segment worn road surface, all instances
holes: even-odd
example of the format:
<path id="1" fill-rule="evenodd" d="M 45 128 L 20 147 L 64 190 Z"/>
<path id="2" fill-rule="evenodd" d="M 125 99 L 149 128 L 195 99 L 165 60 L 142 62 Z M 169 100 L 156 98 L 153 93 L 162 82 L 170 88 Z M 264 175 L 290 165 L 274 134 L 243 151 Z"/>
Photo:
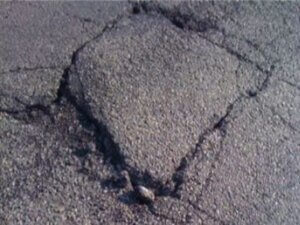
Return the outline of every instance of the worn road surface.
<path id="1" fill-rule="evenodd" d="M 0 225 L 55 225 L 140 224 L 267 225 L 300 225 L 300 2 L 191 2 L 187 1 L 159 2 L 102 2 L 0 2 Z M 153 202 L 145 202 L 135 192 L 139 184 L 156 194 Z"/>

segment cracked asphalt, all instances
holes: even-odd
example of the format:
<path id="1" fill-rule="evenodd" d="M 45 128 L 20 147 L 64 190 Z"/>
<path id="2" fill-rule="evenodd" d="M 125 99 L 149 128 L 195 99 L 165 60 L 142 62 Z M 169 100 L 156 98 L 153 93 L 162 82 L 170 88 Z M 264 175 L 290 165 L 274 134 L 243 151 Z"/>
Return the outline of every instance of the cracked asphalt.
<path id="1" fill-rule="evenodd" d="M 0 225 L 41 224 L 201 224 L 205 225 L 278 224 L 294 225 L 300 222 L 300 6 L 298 2 L 260 2 L 125 1 L 121 2 L 0 2 L 0 131 Z M 135 191 L 139 184 L 155 193 L 155 202 L 143 202 Z"/>

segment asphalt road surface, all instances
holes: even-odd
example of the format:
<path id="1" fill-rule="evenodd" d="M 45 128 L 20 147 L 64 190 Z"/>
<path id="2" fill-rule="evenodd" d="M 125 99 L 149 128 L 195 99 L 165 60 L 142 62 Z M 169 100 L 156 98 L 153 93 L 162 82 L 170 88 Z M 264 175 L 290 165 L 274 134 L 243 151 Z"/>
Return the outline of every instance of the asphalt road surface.
<path id="1" fill-rule="evenodd" d="M 300 225 L 300 2 L 211 2 L 167 1 L 144 2 L 0 2 L 0 225 L 57 225 L 137 224 L 270 225 Z M 155 195 L 154 201 L 145 201 L 137 191 L 139 184 Z"/>

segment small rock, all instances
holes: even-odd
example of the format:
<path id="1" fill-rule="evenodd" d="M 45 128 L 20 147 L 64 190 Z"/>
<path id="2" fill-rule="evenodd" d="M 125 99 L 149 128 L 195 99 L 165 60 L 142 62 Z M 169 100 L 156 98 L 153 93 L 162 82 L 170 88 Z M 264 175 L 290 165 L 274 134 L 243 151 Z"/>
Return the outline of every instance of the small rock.
<path id="1" fill-rule="evenodd" d="M 153 202 L 155 199 L 155 194 L 149 189 L 141 185 L 139 185 L 136 187 L 136 191 L 138 196 L 142 201 L 146 202 L 150 203 L 148 202 Z"/>

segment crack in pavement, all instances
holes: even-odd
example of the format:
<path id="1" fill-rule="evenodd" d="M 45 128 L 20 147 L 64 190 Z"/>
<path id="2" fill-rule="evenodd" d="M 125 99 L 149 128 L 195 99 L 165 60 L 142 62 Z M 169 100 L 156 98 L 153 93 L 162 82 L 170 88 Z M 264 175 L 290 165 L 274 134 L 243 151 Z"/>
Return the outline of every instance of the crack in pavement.
<path id="1" fill-rule="evenodd" d="M 263 73 L 267 76 L 265 80 L 264 79 L 264 84 L 260 87 L 259 88 L 260 92 L 264 87 L 266 85 L 267 85 L 270 74 L 270 70 L 274 70 L 275 66 L 274 65 L 279 63 L 279 60 L 274 61 L 272 65 L 271 64 L 270 69 L 266 69 L 264 68 L 256 62 L 255 62 L 248 58 L 244 55 L 241 54 L 235 50 L 226 45 L 215 42 L 204 36 L 200 34 L 198 34 L 198 36 L 206 40 L 212 44 L 215 45 L 220 48 L 225 50 L 226 52 L 235 57 L 239 60 L 239 61 L 244 62 L 253 66 L 259 71 Z"/>
<path id="2" fill-rule="evenodd" d="M 228 105 L 226 112 L 216 123 L 205 129 L 203 133 L 199 135 L 198 141 L 193 149 L 182 158 L 179 165 L 175 170 L 172 176 L 172 179 L 174 186 L 173 190 L 166 195 L 168 196 L 178 198 L 180 198 L 180 194 L 178 193 L 185 182 L 185 175 L 191 163 L 198 155 L 202 150 L 202 145 L 208 136 L 217 130 L 221 131 L 222 137 L 222 141 L 226 134 L 226 124 L 230 121 L 227 120 L 236 104 L 240 102 L 244 99 L 252 98 L 256 98 L 259 92 L 261 92 L 267 88 L 274 69 L 279 60 L 277 60 L 267 69 L 263 68 L 260 64 L 251 60 L 251 59 L 228 46 L 216 42 L 203 35 L 201 35 L 209 30 L 214 30 L 219 32 L 223 35 L 224 41 L 227 37 L 224 30 L 221 30 L 217 25 L 217 21 L 215 21 L 208 19 L 200 21 L 195 21 L 195 18 L 185 15 L 184 15 L 177 10 L 174 12 L 160 7 L 152 9 L 149 7 L 148 3 L 143 1 L 143 2 L 133 3 L 133 13 L 138 14 L 142 12 L 148 14 L 153 11 L 161 15 L 170 21 L 174 25 L 182 30 L 186 30 L 197 33 L 199 37 L 224 50 L 229 54 L 237 58 L 239 62 L 242 62 L 249 64 L 266 76 L 260 86 L 254 91 L 250 91 L 245 95 L 241 93 L 240 88 L 238 88 L 240 95 L 234 102 Z M 252 40 L 245 39 L 245 43 L 250 47 L 262 54 L 265 59 L 267 57 L 262 53 L 261 47 L 251 41 Z M 208 187 L 210 182 L 210 176 L 212 176 L 213 170 L 211 170 L 205 181 L 204 189 Z M 221 150 L 217 152 L 211 167 L 212 169 L 218 160 Z M 201 162 L 203 160 L 204 156 L 198 160 Z M 236 73 L 240 65 L 239 63 Z"/>
<path id="3" fill-rule="evenodd" d="M 260 93 L 267 89 L 273 74 L 272 73 L 275 68 L 275 64 L 279 64 L 280 60 L 275 60 L 268 69 L 263 68 L 260 64 L 251 60 L 251 59 L 226 45 L 215 42 L 200 33 L 206 32 L 209 29 L 213 29 L 221 32 L 224 36 L 226 38 L 225 32 L 219 30 L 215 23 L 208 22 L 206 23 L 202 23 L 202 28 L 195 29 L 193 28 L 184 26 L 181 22 L 183 21 L 188 22 L 185 17 L 180 21 L 178 17 L 170 18 L 171 15 L 161 9 L 157 12 L 170 20 L 173 24 L 181 29 L 188 28 L 189 31 L 197 32 L 199 36 L 220 48 L 225 50 L 229 54 L 237 58 L 241 62 L 249 64 L 265 75 L 263 82 L 257 87 L 255 91 L 251 91 L 247 92 L 247 95 L 242 94 L 239 87 L 238 89 L 240 93 L 239 97 L 232 103 L 228 106 L 225 115 L 220 118 L 216 123 L 205 129 L 203 133 L 199 137 L 198 142 L 193 150 L 183 157 L 179 165 L 176 169 L 172 176 L 172 180 L 174 184 L 174 188 L 168 196 L 173 197 L 180 198 L 180 194 L 178 193 L 185 182 L 185 175 L 192 161 L 196 159 L 202 150 L 202 145 L 208 136 L 218 130 L 221 131 L 222 136 L 221 143 L 226 135 L 226 124 L 230 122 L 228 118 L 232 116 L 231 114 L 236 105 L 244 100 L 252 98 L 257 98 Z M 222 150 L 222 142 L 221 144 L 221 148 L 216 154 L 210 167 L 211 167 L 209 174 L 206 178 L 202 189 L 200 193 L 200 199 L 205 190 L 209 187 L 215 166 L 219 159 L 220 154 Z M 222 224 L 226 224 L 225 222 L 213 216 L 190 201 L 191 205 L 199 211 L 205 214 L 210 218 Z M 246 43 L 255 50 L 261 53 L 261 48 L 254 43 L 246 39 Z M 148 11 L 147 5 L 143 2 L 139 8 L 147 13 Z M 199 164 L 203 160 L 204 156 L 203 154 L 199 160 Z M 137 7 L 136 12 L 140 12 Z M 264 53 L 263 56 L 267 58 Z"/>
<path id="4" fill-rule="evenodd" d="M 256 93 L 251 93 L 247 96 L 240 95 L 235 101 L 228 106 L 226 112 L 218 121 L 207 128 L 205 130 L 199 137 L 194 149 L 182 158 L 180 164 L 176 169 L 171 177 L 174 185 L 174 187 L 169 187 L 169 186 L 151 176 L 147 171 L 143 172 L 139 171 L 126 163 L 125 157 L 122 153 L 118 144 L 114 142 L 113 138 L 105 124 L 102 123 L 94 117 L 89 106 L 86 102 L 79 102 L 71 93 L 68 82 L 71 69 L 75 69 L 76 74 L 76 61 L 81 50 L 86 46 L 101 36 L 105 32 L 112 29 L 122 17 L 121 16 L 103 28 L 102 32 L 80 46 L 77 50 L 73 52 L 70 66 L 65 69 L 62 78 L 60 87 L 58 91 L 57 99 L 53 102 L 57 104 L 64 98 L 74 106 L 79 114 L 83 117 L 88 126 L 93 129 L 97 148 L 103 155 L 106 160 L 113 166 L 114 170 L 118 176 L 121 176 L 121 172 L 125 169 L 128 173 L 130 178 L 130 182 L 135 186 L 142 183 L 155 190 L 157 196 L 167 196 L 180 198 L 178 193 L 185 181 L 184 177 L 190 164 L 198 155 L 201 152 L 203 143 L 209 135 L 218 130 L 223 134 L 223 138 L 226 134 L 226 124 L 229 122 L 228 117 L 230 117 L 235 105 L 245 98 L 250 98 L 257 97 L 258 93 L 267 88 L 274 66 L 271 66 L 271 70 L 267 70 L 240 53 L 226 46 L 214 42 L 205 37 L 199 35 L 218 47 L 227 51 L 231 55 L 235 56 L 240 61 L 248 63 L 254 66 L 258 70 L 266 75 L 266 77 L 260 87 L 258 87 Z M 217 26 L 208 23 L 204 23 L 205 29 L 201 28 L 198 32 L 205 32 L 209 27 L 212 29 L 217 29 Z M 141 9 L 146 10 L 142 3 L 141 8 L 135 5 L 132 12 L 134 14 L 140 13 Z M 211 171 L 205 182 L 204 188 L 209 186 L 210 177 L 213 172 Z M 219 157 L 215 157 L 215 161 L 212 166 L 216 163 Z M 82 88 L 81 89 L 82 95 L 84 96 Z M 220 151 L 216 154 L 219 155 Z"/>
<path id="5" fill-rule="evenodd" d="M 9 73 L 13 73 L 28 72 L 32 72 L 40 70 L 60 70 L 64 69 L 56 66 L 36 66 L 34 67 L 18 67 L 5 71 L 0 71 L 0 75 Z"/>
<path id="6" fill-rule="evenodd" d="M 207 18 L 202 20 L 197 20 L 191 15 L 184 14 L 177 9 L 171 10 L 165 9 L 159 6 L 156 6 L 157 8 L 152 9 L 150 3 L 149 5 L 147 1 L 141 1 L 143 2 L 134 3 L 135 10 L 136 14 L 137 14 L 143 11 L 145 14 L 149 14 L 151 12 L 155 12 L 161 15 L 170 21 L 172 24 L 181 29 L 191 30 L 197 32 L 205 32 L 209 30 L 218 30 L 217 22 L 216 20 L 211 18 Z"/>
<path id="7" fill-rule="evenodd" d="M 218 21 L 225 19 L 228 16 L 230 16 L 230 13 L 225 14 L 220 18 L 216 18 L 212 19 L 209 17 L 201 20 L 194 18 L 194 16 L 190 14 L 185 14 L 175 7 L 174 9 L 166 9 L 155 4 L 152 9 L 150 2 L 142 1 L 143 2 L 133 4 L 135 8 L 135 13 L 138 14 L 142 12 L 148 15 L 152 12 L 157 13 L 170 21 L 174 25 L 178 28 L 184 30 L 188 31 L 192 31 L 196 33 L 205 33 L 209 31 L 209 30 L 213 30 L 223 35 L 223 42 L 227 38 L 231 37 L 239 41 L 247 44 L 251 48 L 262 55 L 264 59 L 268 58 L 260 45 L 245 37 L 243 38 L 237 36 L 233 34 L 226 34 L 224 28 L 220 28 L 218 25 Z M 249 63 L 254 64 L 249 58 L 246 58 L 246 55 L 242 55 L 236 51 L 231 48 L 227 47 L 223 44 L 219 44 L 213 41 L 205 36 L 200 36 L 215 45 L 226 50 L 230 54 L 235 56 L 239 59 Z M 259 71 L 263 68 L 258 67 Z M 211 17 L 214 15 L 210 15 Z"/>
<path id="8" fill-rule="evenodd" d="M 272 76 L 272 71 L 274 68 L 273 66 L 271 71 L 267 71 L 263 70 L 267 75 L 260 87 L 257 88 L 257 92 L 253 95 L 240 95 L 234 102 L 230 104 L 227 108 L 226 114 L 219 119 L 218 122 L 209 128 L 208 128 L 199 136 L 199 140 L 194 150 L 187 154 L 182 160 L 179 167 L 178 167 L 173 175 L 173 181 L 175 184 L 175 194 L 171 195 L 177 197 L 181 196 L 176 192 L 179 192 L 181 187 L 185 182 L 184 178 L 190 165 L 193 160 L 197 159 L 198 155 L 203 152 L 202 146 L 206 138 L 218 130 L 221 132 L 221 138 L 220 149 L 216 153 L 214 157 L 210 166 L 210 171 L 205 179 L 201 190 L 199 196 L 197 196 L 197 203 L 202 198 L 204 191 L 208 189 L 211 183 L 212 179 L 213 173 L 216 168 L 215 164 L 220 160 L 220 155 L 223 150 L 223 141 L 227 134 L 226 125 L 235 119 L 231 115 L 236 105 L 240 103 L 245 100 L 253 98 L 257 98 L 260 93 L 267 88 L 269 83 Z M 211 219 L 224 225 L 228 224 L 226 222 L 214 216 L 202 209 L 195 203 L 190 200 L 188 202 L 193 208 L 206 215 Z M 204 158 L 204 154 L 198 159 L 200 164 Z M 283 119 L 285 118 L 279 117 L 284 120 L 284 124 L 287 121 Z M 292 126 L 291 129 L 295 130 Z M 287 124 L 289 127 L 291 125 Z"/>
<path id="9" fill-rule="evenodd" d="M 172 179 L 174 183 L 174 188 L 170 187 L 162 182 L 152 177 L 147 171 L 143 172 L 139 171 L 126 163 L 125 161 L 125 157 L 122 153 L 118 144 L 113 141 L 113 137 L 109 132 L 107 127 L 96 119 L 93 115 L 89 106 L 86 102 L 81 102 L 79 103 L 75 96 L 72 95 L 69 86 L 69 77 L 71 69 L 75 69 L 75 75 L 76 73 L 76 61 L 81 50 L 90 43 L 100 37 L 105 32 L 113 28 L 115 24 L 122 18 L 118 18 L 104 28 L 101 33 L 96 36 L 82 45 L 75 51 L 73 52 L 70 66 L 65 69 L 61 80 L 61 84 L 56 96 L 58 96 L 54 103 L 57 104 L 64 98 L 74 106 L 77 111 L 84 119 L 88 126 L 93 129 L 96 142 L 97 149 L 102 153 L 104 157 L 113 167 L 118 176 L 121 176 L 121 172 L 125 169 L 128 173 L 130 178 L 130 182 L 135 186 L 141 183 L 155 190 L 157 196 L 167 196 L 176 197 L 181 186 L 184 182 L 184 171 L 186 171 L 190 162 L 194 159 L 200 150 L 202 144 L 206 137 L 216 130 L 226 132 L 225 128 L 226 120 L 233 108 L 233 106 L 238 99 L 228 106 L 226 114 L 219 119 L 217 123 L 206 129 L 204 133 L 200 135 L 199 140 L 194 150 L 183 157 L 178 168 L 176 170 L 172 176 Z M 81 89 L 82 95 L 85 96 L 81 87 Z"/>
<path id="10" fill-rule="evenodd" d="M 122 177 L 122 171 L 126 170 L 129 175 L 130 181 L 134 187 L 135 186 L 142 184 L 155 190 L 157 195 L 165 195 L 166 192 L 170 192 L 161 181 L 153 178 L 147 170 L 143 172 L 131 166 L 125 162 L 125 157 L 122 153 L 118 144 L 114 142 L 113 138 L 105 124 L 98 121 L 93 115 L 87 103 L 83 102 L 78 103 L 76 97 L 72 95 L 69 86 L 69 77 L 71 69 L 76 69 L 76 62 L 78 55 L 87 45 L 100 37 L 107 31 L 113 29 L 118 22 L 126 16 L 121 15 L 105 25 L 101 32 L 84 43 L 72 53 L 70 65 L 65 68 L 63 72 L 59 87 L 57 91 L 57 97 L 48 105 L 39 104 L 29 105 L 22 103 L 22 105 L 25 105 L 25 109 L 21 110 L 14 110 L 0 109 L 0 112 L 5 113 L 17 119 L 28 121 L 33 119 L 32 113 L 35 111 L 39 111 L 48 116 L 54 121 L 54 118 L 50 110 L 51 105 L 60 105 L 63 99 L 66 99 L 76 110 L 81 118 L 80 121 L 84 127 L 93 131 L 95 143 L 97 150 L 102 153 L 106 163 L 108 163 L 113 167 L 113 171 L 118 177 Z M 17 68 L 2 72 L 3 73 L 8 73 L 24 71 L 35 71 L 41 69 L 58 69 L 55 67 L 41 67 L 25 68 Z M 113 178 L 104 182 L 117 186 L 120 184 L 115 184 L 115 178 Z M 22 117 L 20 119 L 19 115 L 24 113 L 29 119 Z M 19 103 L 21 101 L 16 98 Z"/>
<path id="11" fill-rule="evenodd" d="M 134 3 L 133 6 L 135 8 L 134 13 L 139 14 L 142 12 L 148 15 L 152 12 L 155 12 L 159 14 L 170 21 L 174 25 L 180 29 L 189 31 L 197 33 L 199 37 L 200 37 L 222 49 L 226 50 L 226 52 L 235 57 L 240 61 L 253 65 L 256 69 L 268 76 L 269 72 L 256 62 L 253 61 L 244 54 L 244 55 L 240 53 L 232 48 L 222 43 L 218 43 L 203 35 L 203 34 L 210 30 L 214 30 L 222 34 L 223 38 L 223 42 L 230 36 L 238 40 L 239 41 L 243 41 L 250 47 L 261 54 L 265 59 L 268 58 L 263 51 L 261 46 L 251 40 L 247 38 L 242 39 L 232 34 L 229 35 L 225 33 L 225 30 L 220 28 L 217 24 L 218 20 L 229 15 L 225 14 L 222 18 L 212 20 L 208 18 L 201 20 L 196 19 L 191 15 L 183 14 L 177 9 L 170 10 L 157 6 L 157 8 L 151 8 L 146 1 L 141 1 L 143 2 Z M 279 62 L 278 58 L 272 63 L 271 68 L 275 64 Z M 198 26 L 192 26 L 196 24 Z"/>
<path id="12" fill-rule="evenodd" d="M 15 97 L 14 96 L 14 100 L 19 103 L 25 106 L 25 108 L 21 110 L 13 110 L 2 108 L 0 106 L 0 113 L 4 113 L 8 115 L 13 117 L 14 119 L 21 120 L 28 122 L 33 119 L 34 119 L 34 112 L 40 112 L 49 117 L 52 123 L 53 121 L 54 123 L 54 118 L 51 112 L 51 105 L 44 105 L 39 103 L 35 104 L 27 104 L 21 101 L 19 98 Z"/>
<path id="13" fill-rule="evenodd" d="M 174 183 L 174 189 L 171 195 L 171 196 L 175 197 L 180 198 L 179 194 L 178 193 L 180 190 L 181 186 L 185 183 L 185 179 L 184 178 L 187 171 L 191 163 L 194 159 L 198 157 L 199 153 L 202 152 L 202 145 L 208 136 L 209 136 L 213 133 L 218 130 L 221 132 L 223 138 L 226 134 L 226 128 L 227 122 L 228 124 L 227 118 L 231 113 L 233 109 L 235 104 L 240 101 L 242 97 L 240 96 L 232 103 L 228 105 L 225 115 L 224 115 L 215 123 L 211 126 L 205 129 L 203 133 L 199 135 L 198 141 L 195 146 L 195 148 L 184 156 L 181 161 L 179 167 L 176 168 L 175 172 L 172 176 L 172 179 Z M 199 164 L 204 159 L 204 155 L 201 155 L 203 156 L 199 159 Z"/>
<path id="14" fill-rule="evenodd" d="M 157 196 L 166 196 L 180 198 L 179 193 L 185 181 L 185 175 L 192 161 L 198 158 L 203 149 L 202 146 L 207 137 L 219 130 L 222 134 L 221 147 L 214 158 L 210 167 L 210 172 L 206 178 L 202 189 L 198 198 L 202 197 L 204 191 L 209 187 L 216 163 L 218 162 L 220 154 L 223 150 L 222 143 L 227 133 L 227 124 L 231 121 L 234 107 L 245 99 L 255 98 L 268 87 L 275 66 L 273 65 L 268 69 L 264 69 L 262 66 L 231 48 L 225 45 L 217 43 L 200 34 L 211 29 L 220 31 L 215 21 L 209 20 L 197 21 L 198 26 L 192 25 L 186 26 L 190 22 L 190 18 L 173 12 L 175 14 L 165 11 L 158 12 L 166 17 L 177 27 L 181 29 L 185 28 L 191 31 L 198 32 L 200 37 L 206 40 L 220 48 L 226 50 L 226 52 L 235 57 L 240 61 L 250 64 L 256 69 L 266 75 L 262 83 L 257 89 L 255 93 L 248 93 L 248 96 L 241 94 L 230 104 L 227 106 L 226 113 L 220 117 L 218 121 L 205 129 L 203 133 L 199 135 L 198 141 L 193 149 L 182 158 L 179 165 L 171 176 L 173 181 L 174 187 L 170 187 L 161 181 L 154 178 L 146 171 L 144 172 L 140 171 L 126 163 L 125 158 L 120 149 L 120 146 L 114 140 L 106 125 L 97 120 L 92 113 L 90 108 L 87 102 L 80 102 L 72 95 L 69 85 L 69 78 L 71 70 L 76 70 L 76 63 L 79 53 L 89 44 L 102 36 L 104 32 L 111 30 L 124 16 L 119 16 L 114 20 L 106 25 L 100 33 L 84 43 L 72 53 L 71 63 L 63 72 L 60 85 L 57 93 L 57 97 L 51 104 L 60 105 L 64 98 L 73 106 L 81 117 L 81 122 L 84 127 L 92 130 L 97 150 L 102 153 L 105 160 L 113 167 L 113 171 L 117 176 L 122 177 L 121 172 L 125 170 L 129 173 L 130 182 L 135 186 L 141 183 L 146 185 L 155 190 Z M 40 111 L 52 118 L 50 110 L 50 105 L 35 104 L 26 106 L 24 110 L 14 111 L 0 109 L 0 112 L 6 113 L 14 116 L 21 113 L 29 115 L 34 111 Z M 196 210 L 222 225 L 226 225 L 226 222 L 212 215 L 208 212 L 189 200 L 188 203 Z M 62 69 L 55 67 L 38 67 L 28 68 L 18 68 L 2 72 L 0 74 L 27 71 L 33 71 L 41 69 Z M 158 213 L 151 205 L 148 205 L 148 209 L 154 216 L 169 220 L 175 223 L 174 219 L 166 215 Z M 137 15 L 142 10 L 147 13 L 149 9 L 144 1 L 139 5 L 134 6 L 132 13 Z M 250 42 L 248 46 L 252 46 L 257 52 L 259 49 L 255 44 Z M 283 80 L 282 81 L 300 90 L 299 87 L 287 81 Z M 199 160 L 199 164 L 204 159 L 204 155 Z M 84 94 L 81 87 L 82 95 Z"/>
<path id="15" fill-rule="evenodd" d="M 174 191 L 171 196 L 175 197 L 180 198 L 179 192 L 181 187 L 185 182 L 184 178 L 190 165 L 193 160 L 197 159 L 198 155 L 203 152 L 202 146 L 206 138 L 218 130 L 221 132 L 221 145 L 220 150 L 216 152 L 215 157 L 214 157 L 210 166 L 210 170 L 205 180 L 199 196 L 197 197 L 197 201 L 199 201 L 203 195 L 203 192 L 208 189 L 211 183 L 211 179 L 214 171 L 216 167 L 215 164 L 220 160 L 219 156 L 223 150 L 222 146 L 223 141 L 227 134 L 226 128 L 227 124 L 234 120 L 232 113 L 236 105 L 247 99 L 257 98 L 261 92 L 267 88 L 272 74 L 273 67 L 271 71 L 267 71 L 263 70 L 267 75 L 261 86 L 257 88 L 257 92 L 253 95 L 240 95 L 235 101 L 228 106 L 225 115 L 220 118 L 217 122 L 207 129 L 199 136 L 199 140 L 194 149 L 190 152 L 184 157 L 183 157 L 179 167 L 178 167 L 173 175 L 173 181 L 175 185 Z M 189 204 L 190 204 L 201 212 L 205 214 L 209 217 L 214 220 L 218 220 L 219 224 L 226 224 L 225 222 L 215 217 L 212 217 L 197 205 L 189 200 Z M 203 153 L 200 158 L 198 158 L 200 164 L 204 157 Z"/>
<path id="16" fill-rule="evenodd" d="M 76 62 L 78 55 L 84 47 L 95 40 L 103 35 L 103 33 L 114 28 L 114 26 L 124 17 L 119 17 L 104 27 L 101 33 L 96 36 L 83 44 L 77 50 L 73 52 L 70 66 L 65 69 L 61 81 L 60 89 L 59 87 L 57 94 L 57 99 L 52 103 L 59 104 L 64 97 L 69 103 L 71 103 L 83 119 L 81 121 L 84 127 L 88 128 L 93 130 L 94 134 L 95 142 L 97 149 L 102 153 L 104 158 L 106 162 L 109 162 L 112 166 L 117 176 L 122 177 L 122 171 L 126 170 L 128 172 L 130 180 L 133 186 L 138 186 L 136 185 L 142 184 L 151 188 L 156 191 L 156 195 L 165 195 L 166 192 L 170 192 L 160 180 L 158 180 L 151 176 L 149 172 L 147 171 L 142 172 L 125 162 L 125 157 L 121 151 L 119 145 L 115 142 L 113 137 L 109 131 L 106 125 L 96 119 L 92 113 L 89 105 L 84 101 L 80 102 L 72 94 L 69 88 L 69 80 L 70 72 L 74 72 L 76 75 Z M 111 183 L 112 186 L 116 185 L 113 177 L 112 180 L 107 180 L 106 183 Z M 84 96 L 84 93 L 81 86 L 81 95 Z"/>

